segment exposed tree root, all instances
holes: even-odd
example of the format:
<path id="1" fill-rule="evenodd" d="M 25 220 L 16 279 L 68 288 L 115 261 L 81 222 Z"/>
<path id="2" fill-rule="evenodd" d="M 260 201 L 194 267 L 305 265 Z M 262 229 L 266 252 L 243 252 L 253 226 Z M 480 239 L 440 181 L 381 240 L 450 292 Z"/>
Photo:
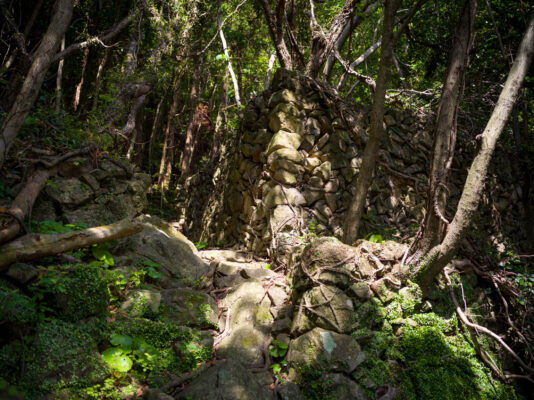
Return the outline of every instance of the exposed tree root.
<path id="1" fill-rule="evenodd" d="M 35 164 L 42 164 L 44 168 L 40 167 L 31 175 L 23 188 L 17 195 L 8 209 L 2 212 L 11 218 L 0 231 L 0 243 L 4 243 L 16 237 L 19 232 L 24 229 L 23 220 L 30 214 L 32 207 L 41 191 L 44 187 L 48 179 L 57 174 L 61 167 L 62 163 L 73 157 L 89 153 L 95 149 L 91 146 L 86 148 L 69 152 L 61 156 L 51 160 L 47 160 L 39 159 L 30 161 Z"/>
<path id="2" fill-rule="evenodd" d="M 497 367 L 494 362 L 490 361 L 489 356 L 481 349 L 476 340 L 475 339 L 476 348 L 483 361 L 488 365 L 490 369 L 496 373 L 501 379 L 505 380 L 513 378 L 515 379 L 522 378 L 532 381 L 532 377 L 534 374 L 534 369 L 528 365 L 505 343 L 503 339 L 492 331 L 483 326 L 471 322 L 464 312 L 462 310 L 455 295 L 447 269 L 445 268 L 443 271 L 451 299 L 453 302 L 456 309 L 456 312 L 459 318 L 465 325 L 471 333 L 472 337 L 476 338 L 475 333 L 481 332 L 495 339 L 519 364 L 522 368 L 529 372 L 529 374 L 524 376 L 516 375 L 504 375 Z"/>

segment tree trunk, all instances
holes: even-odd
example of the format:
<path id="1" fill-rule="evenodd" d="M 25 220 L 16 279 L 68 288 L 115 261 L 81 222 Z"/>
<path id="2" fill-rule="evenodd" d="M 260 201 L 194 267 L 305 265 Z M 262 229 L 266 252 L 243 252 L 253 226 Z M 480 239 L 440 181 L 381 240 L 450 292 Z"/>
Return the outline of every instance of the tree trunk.
<path id="1" fill-rule="evenodd" d="M 165 94 L 160 100 L 157 107 L 152 127 L 149 141 L 148 154 L 148 164 L 147 169 L 149 174 L 152 175 L 152 165 L 154 148 L 154 144 L 158 135 L 159 129 L 161 124 L 165 100 L 168 94 Z"/>
<path id="2" fill-rule="evenodd" d="M 283 28 L 283 24 L 285 17 L 285 8 L 286 0 L 278 0 L 277 4 L 276 13 L 274 13 L 269 4 L 269 0 L 259 0 L 264 10 L 271 38 L 275 47 L 281 67 L 289 70 L 293 70 L 293 64 L 291 56 L 284 39 Z"/>
<path id="3" fill-rule="evenodd" d="M 175 150 L 175 139 L 176 121 L 180 96 L 179 97 L 181 86 L 182 74 L 175 81 L 172 100 L 168 115 L 167 122 L 164 134 L 164 140 L 160 165 L 158 181 L 158 186 L 162 189 L 168 190 L 170 183 Z"/>
<path id="4" fill-rule="evenodd" d="M 336 45 L 346 26 L 352 18 L 354 13 L 355 7 L 359 0 L 346 0 L 344 5 L 332 23 L 330 28 L 324 36 L 316 30 L 321 29 L 316 26 L 312 26 L 312 36 L 311 51 L 309 61 L 306 70 L 307 75 L 313 78 L 316 78 L 320 70 Z"/>
<path id="5" fill-rule="evenodd" d="M 89 52 L 90 50 L 88 46 L 84 51 L 82 64 L 82 68 L 80 74 L 81 75 L 79 83 L 76 86 L 74 95 L 73 106 L 74 111 L 76 111 L 80 103 L 81 96 L 83 84 L 84 84 L 85 74 L 87 66 L 89 56 Z"/>
<path id="6" fill-rule="evenodd" d="M 226 116 L 226 108 L 229 102 L 228 96 L 229 82 L 229 73 L 227 69 L 226 75 L 225 73 L 223 88 L 221 93 L 218 111 L 217 113 L 214 131 L 213 143 L 211 151 L 211 159 L 213 162 L 217 161 L 218 153 L 224 138 L 225 131 L 224 127 L 224 123 Z"/>
<path id="7" fill-rule="evenodd" d="M 497 141 L 505 126 L 519 94 L 520 89 L 526 75 L 534 53 L 534 17 L 532 17 L 522 41 L 517 55 L 496 105 L 480 139 L 480 148 L 471 165 L 454 218 L 449 226 L 445 237 L 441 243 L 430 250 L 425 257 L 425 262 L 420 265 L 416 266 L 417 279 L 423 287 L 428 287 L 432 284 L 433 280 L 453 258 L 478 208 L 483 188 L 486 180 L 489 163 L 496 146 Z"/>
<path id="8" fill-rule="evenodd" d="M 33 206 L 39 194 L 46 184 L 49 179 L 56 174 L 61 167 L 60 164 L 73 157 L 88 153 L 94 149 L 92 147 L 70 152 L 45 165 L 45 168 L 39 167 L 28 179 L 25 185 L 15 198 L 7 211 L 3 212 L 0 216 L 3 214 L 9 218 L 9 222 L 0 230 L 0 243 L 3 243 L 15 237 L 23 227 L 23 223 L 25 219 L 30 213 Z"/>
<path id="9" fill-rule="evenodd" d="M 50 24 L 40 43 L 34 55 L 32 64 L 21 89 L 2 126 L 0 136 L 0 168 L 3 166 L 7 153 L 15 138 L 19 130 L 29 114 L 36 100 L 45 76 L 60 45 L 60 43 L 70 23 L 73 10 L 73 0 L 57 0 L 55 6 L 55 10 Z"/>
<path id="10" fill-rule="evenodd" d="M 62 85 L 63 73 L 64 61 L 63 59 L 58 63 L 58 67 L 56 81 L 56 102 L 55 109 L 56 113 L 59 113 L 61 109 L 62 97 Z M 64 50 L 65 46 L 65 37 L 64 35 L 61 42 L 60 51 Z"/>
<path id="11" fill-rule="evenodd" d="M 272 76 L 273 68 L 276 61 L 276 52 L 273 52 L 270 57 L 268 63 L 264 88 L 264 90 L 268 90 L 270 87 Z"/>
<path id="12" fill-rule="evenodd" d="M 473 27 L 477 5 L 477 0 L 466 0 L 463 7 L 457 25 L 449 58 L 449 62 L 437 116 L 435 129 L 433 135 L 433 147 L 426 206 L 426 213 L 423 223 L 422 237 L 417 241 L 413 256 L 409 260 L 409 264 L 416 264 L 421 256 L 428 253 L 430 249 L 441 241 L 444 230 L 444 225 L 448 223 L 445 216 L 446 195 L 449 171 L 452 164 L 456 140 L 458 108 L 461 100 L 468 61 L 474 35 Z"/>
<path id="13" fill-rule="evenodd" d="M 236 102 L 238 108 L 241 108 L 241 102 L 239 85 L 235 74 L 233 69 L 231 60 L 230 55 L 227 44 L 221 24 L 220 15 L 217 16 L 218 21 L 220 38 L 222 43 L 225 57 L 228 63 L 228 70 L 230 74 L 234 88 L 234 95 Z"/>
<path id="14" fill-rule="evenodd" d="M 111 225 L 95 227 L 83 230 L 59 234 L 34 234 L 26 235 L 17 240 L 0 247 L 0 271 L 5 269 L 14 262 L 27 262 L 77 249 L 97 244 L 130 236 L 143 230 L 143 224 L 134 220 L 125 219 Z"/>
<path id="15" fill-rule="evenodd" d="M 362 161 L 356 184 L 356 192 L 352 203 L 345 217 L 344 232 L 343 241 L 348 244 L 354 243 L 358 236 L 358 232 L 362 214 L 364 208 L 368 190 L 374 170 L 378 151 L 384 132 L 383 124 L 385 96 L 387 83 L 390 73 L 393 49 L 393 28 L 395 15 L 401 1 L 399 0 L 385 0 L 385 14 L 383 30 L 383 43 L 378 76 L 372 105 L 369 138 L 364 150 Z"/>
<path id="16" fill-rule="evenodd" d="M 104 69 L 109 57 L 110 53 L 110 47 L 105 47 L 104 55 L 101 60 L 98 66 L 97 73 L 95 79 L 93 97 L 92 111 L 97 108 L 99 99 L 100 91 Z"/>
<path id="17" fill-rule="evenodd" d="M 363 13 L 367 15 L 372 14 L 380 2 L 375 2 L 371 5 L 370 0 L 366 0 L 366 1 L 362 7 L 361 11 L 352 17 L 345 26 L 341 34 L 336 42 L 335 47 L 339 52 L 347 40 L 352 34 L 355 28 L 364 20 Z M 332 69 L 335 63 L 335 56 L 329 56 L 326 62 L 323 72 L 323 76 L 325 80 L 329 82 L 331 78 Z M 370 5 L 372 9 L 368 10 L 368 9 Z"/>
<path id="18" fill-rule="evenodd" d="M 194 117 L 198 96 L 198 88 L 200 76 L 200 66 L 198 62 L 194 62 L 194 71 L 192 81 L 192 85 L 190 97 L 190 104 L 189 123 L 186 132 L 185 144 L 182 157 L 181 170 L 181 179 L 183 180 L 189 176 L 195 147 L 194 139 L 197 128 Z"/>

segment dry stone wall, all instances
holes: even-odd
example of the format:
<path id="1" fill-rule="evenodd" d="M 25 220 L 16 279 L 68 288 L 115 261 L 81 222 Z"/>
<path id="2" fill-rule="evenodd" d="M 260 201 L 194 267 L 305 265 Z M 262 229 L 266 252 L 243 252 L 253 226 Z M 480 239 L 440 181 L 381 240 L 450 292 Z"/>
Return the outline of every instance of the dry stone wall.
<path id="1" fill-rule="evenodd" d="M 328 87 L 297 73 L 279 69 L 275 75 L 271 88 L 252 99 L 243 111 L 242 126 L 238 135 L 227 142 L 219 164 L 225 167 L 213 169 L 206 168 L 191 177 L 182 188 L 178 209 L 183 230 L 191 239 L 221 246 L 236 245 L 261 254 L 269 247 L 275 248 L 274 238 L 287 231 L 300 232 L 310 227 L 318 234 L 342 236 L 343 218 L 355 192 L 355 185 L 367 136 L 370 113 L 363 105 L 344 102 Z M 432 141 L 432 116 L 388 108 L 383 119 L 387 134 L 380 151 L 377 168 L 369 191 L 361 234 L 380 233 L 384 236 L 406 240 L 415 233 L 423 216 Z M 475 231 L 484 232 L 483 239 L 503 250 L 506 242 L 519 244 L 519 248 L 527 249 L 528 224 L 521 201 L 524 196 L 521 183 L 514 172 L 513 161 L 505 152 L 497 152 L 492 162 L 488 189 L 484 191 L 479 218 L 475 223 Z M 453 216 L 466 174 L 476 149 L 476 143 L 465 138 L 460 128 L 449 188 L 451 199 L 445 212 L 448 217 Z"/>
<path id="2" fill-rule="evenodd" d="M 276 234 L 288 230 L 298 231 L 310 226 L 319 233 L 342 235 L 343 218 L 355 192 L 355 184 L 367 135 L 369 115 L 363 107 L 346 104 L 327 89 L 314 81 L 299 74 L 280 69 L 276 73 L 271 89 L 251 101 L 244 111 L 242 136 L 229 177 L 231 187 L 226 198 L 222 222 L 219 226 L 219 239 L 231 237 L 251 250 L 260 252 L 267 248 Z M 410 222 L 416 223 L 421 215 L 421 203 L 414 202 L 426 182 L 425 174 L 431 143 L 431 139 L 424 129 L 425 121 L 403 112 L 390 109 L 386 114 L 384 122 L 388 130 L 388 141 L 380 155 L 380 165 L 370 190 L 366 210 L 370 224 L 386 223 L 397 227 L 400 233 L 408 227 Z"/>

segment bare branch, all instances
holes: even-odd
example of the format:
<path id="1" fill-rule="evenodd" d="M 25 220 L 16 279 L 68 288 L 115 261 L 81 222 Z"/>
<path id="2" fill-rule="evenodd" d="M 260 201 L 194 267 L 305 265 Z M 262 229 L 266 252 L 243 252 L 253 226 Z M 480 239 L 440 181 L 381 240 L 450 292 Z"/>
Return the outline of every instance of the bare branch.
<path id="1" fill-rule="evenodd" d="M 52 62 L 58 61 L 62 59 L 76 51 L 82 49 L 99 44 L 104 45 L 104 41 L 105 42 L 111 39 L 117 35 L 135 18 L 139 12 L 137 10 L 125 18 L 112 28 L 108 33 L 91 38 L 83 42 L 76 43 L 69 46 L 64 50 L 56 54 L 53 59 Z"/>

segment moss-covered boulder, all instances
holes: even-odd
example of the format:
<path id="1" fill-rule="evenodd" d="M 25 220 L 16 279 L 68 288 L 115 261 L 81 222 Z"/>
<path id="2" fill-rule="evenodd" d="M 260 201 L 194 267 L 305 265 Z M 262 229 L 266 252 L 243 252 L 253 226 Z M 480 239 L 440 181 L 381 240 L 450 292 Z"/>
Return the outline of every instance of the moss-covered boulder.
<path id="1" fill-rule="evenodd" d="M 97 345 L 101 331 L 98 326 L 91 323 L 71 323 L 53 319 L 39 324 L 36 328 L 36 334 L 33 343 L 24 358 L 25 368 L 22 378 L 19 384 L 27 394 L 28 398 L 37 398 L 36 393 L 54 392 L 66 386 L 81 386 L 92 385 L 105 379 L 110 374 L 100 356 Z"/>

